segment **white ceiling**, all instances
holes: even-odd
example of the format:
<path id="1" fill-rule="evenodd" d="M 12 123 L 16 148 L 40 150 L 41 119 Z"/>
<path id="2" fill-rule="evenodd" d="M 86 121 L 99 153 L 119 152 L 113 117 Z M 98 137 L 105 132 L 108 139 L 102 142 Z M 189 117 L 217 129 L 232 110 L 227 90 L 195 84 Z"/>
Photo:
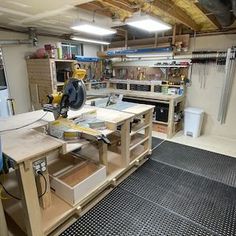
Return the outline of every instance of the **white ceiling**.
<path id="1" fill-rule="evenodd" d="M 18 29 L 26 29 L 29 27 L 36 27 L 38 32 L 45 33 L 51 33 L 59 35 L 64 34 L 68 34 L 73 33 L 73 30 L 69 28 L 79 19 L 85 20 L 91 22 L 93 18 L 93 12 L 89 12 L 85 10 L 80 9 L 75 5 L 77 5 L 92 1 L 90 0 L 0 0 L 0 26 L 9 28 Z M 112 25 L 112 20 L 107 17 L 95 15 L 95 22 L 102 25 L 109 27 Z"/>

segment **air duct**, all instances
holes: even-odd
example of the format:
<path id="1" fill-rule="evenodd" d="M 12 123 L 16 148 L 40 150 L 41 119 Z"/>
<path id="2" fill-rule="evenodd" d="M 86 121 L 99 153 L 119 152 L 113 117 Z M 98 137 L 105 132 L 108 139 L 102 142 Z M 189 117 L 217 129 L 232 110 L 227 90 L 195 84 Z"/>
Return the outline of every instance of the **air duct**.
<path id="1" fill-rule="evenodd" d="M 232 4 L 232 10 L 235 17 L 236 17 L 236 0 L 231 0 Z"/>
<path id="2" fill-rule="evenodd" d="M 235 18 L 232 12 L 231 13 L 232 5 L 233 1 L 235 6 L 235 0 L 199 0 L 199 3 L 207 10 L 215 15 L 218 21 L 221 25 L 221 26 L 226 27 L 232 25 L 234 21 L 234 17 Z"/>

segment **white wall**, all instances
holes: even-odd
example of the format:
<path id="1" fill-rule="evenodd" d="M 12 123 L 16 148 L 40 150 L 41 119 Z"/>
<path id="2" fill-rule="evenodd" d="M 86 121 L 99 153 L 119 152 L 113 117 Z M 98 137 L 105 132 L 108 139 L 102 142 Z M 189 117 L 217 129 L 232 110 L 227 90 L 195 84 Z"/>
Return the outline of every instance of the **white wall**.
<path id="1" fill-rule="evenodd" d="M 83 46 L 84 52 L 84 56 L 91 57 L 97 57 L 97 52 L 100 51 L 100 46 L 92 44 L 84 44 Z"/>
<path id="2" fill-rule="evenodd" d="M 221 125 L 217 120 L 222 86 L 223 82 L 225 78 L 224 73 L 224 66 L 218 66 L 215 64 L 210 64 L 205 66 L 203 65 L 194 65 L 192 73 L 192 86 L 187 89 L 187 97 L 186 106 L 192 106 L 202 108 L 205 110 L 205 118 L 203 127 L 203 133 L 208 134 L 222 136 L 227 138 L 231 138 L 236 139 L 236 128 L 235 124 L 236 118 L 236 76 L 235 76 L 227 115 L 226 124 Z M 236 35 L 222 35 L 220 36 L 215 36 L 201 37 L 191 40 L 191 48 L 193 49 L 195 44 L 195 50 L 217 50 L 226 49 L 234 45 L 236 46 Z M 200 83 L 199 81 L 200 77 L 204 76 L 204 71 L 205 69 L 206 84 L 205 88 L 200 88 Z"/>
<path id="3" fill-rule="evenodd" d="M 5 67 L 7 75 L 7 79 L 10 89 L 10 96 L 16 100 L 16 113 L 21 113 L 26 112 L 31 110 L 30 102 L 30 96 L 28 86 L 28 79 L 25 58 L 26 54 L 27 55 L 31 52 L 35 52 L 39 48 L 44 46 L 42 45 L 50 43 L 53 44 L 61 40 L 57 38 L 47 37 L 39 37 L 39 43 L 38 47 L 34 47 L 31 45 L 20 45 L 2 46 L 4 62 L 5 62 Z M 0 31 L 0 40 L 5 39 L 26 39 L 29 37 L 25 34 L 8 32 L 6 31 Z M 84 45 L 84 54 L 87 56 L 96 56 L 97 50 L 99 50 L 99 47 L 92 45 Z"/>

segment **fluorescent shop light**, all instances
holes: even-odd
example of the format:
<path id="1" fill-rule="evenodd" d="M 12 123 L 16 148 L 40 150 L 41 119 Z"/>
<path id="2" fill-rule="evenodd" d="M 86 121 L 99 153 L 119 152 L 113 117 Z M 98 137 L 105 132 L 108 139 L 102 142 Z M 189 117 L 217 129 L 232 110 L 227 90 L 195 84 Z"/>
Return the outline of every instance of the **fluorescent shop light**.
<path id="1" fill-rule="evenodd" d="M 128 19 L 126 23 L 129 25 L 145 31 L 152 32 L 163 31 L 171 29 L 171 27 L 170 25 L 163 22 L 155 18 L 148 16 L 141 16 L 137 17 Z"/>
<path id="2" fill-rule="evenodd" d="M 72 29 L 77 31 L 86 33 L 95 35 L 104 36 L 114 34 L 116 33 L 116 30 L 115 30 L 108 28 L 101 27 L 94 24 L 86 23 L 80 23 L 76 25 L 71 27 Z"/>
<path id="3" fill-rule="evenodd" d="M 73 36 L 72 35 L 71 39 L 74 40 L 82 42 L 94 43 L 95 44 L 108 45 L 111 43 L 109 42 L 103 41 L 90 39 L 84 38 Z"/>

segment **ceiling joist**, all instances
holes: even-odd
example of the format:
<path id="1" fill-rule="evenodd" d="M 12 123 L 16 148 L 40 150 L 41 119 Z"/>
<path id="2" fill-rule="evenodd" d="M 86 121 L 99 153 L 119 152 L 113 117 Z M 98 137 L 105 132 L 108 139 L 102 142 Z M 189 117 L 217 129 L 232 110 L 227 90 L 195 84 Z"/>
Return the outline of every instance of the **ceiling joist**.
<path id="1" fill-rule="evenodd" d="M 117 1 L 107 0 L 96 0 L 100 3 L 105 7 L 108 7 L 111 12 L 115 15 L 118 16 L 121 21 L 125 21 L 127 18 L 131 17 L 133 13 L 132 9 L 130 9 L 122 4 L 117 3 Z"/>

